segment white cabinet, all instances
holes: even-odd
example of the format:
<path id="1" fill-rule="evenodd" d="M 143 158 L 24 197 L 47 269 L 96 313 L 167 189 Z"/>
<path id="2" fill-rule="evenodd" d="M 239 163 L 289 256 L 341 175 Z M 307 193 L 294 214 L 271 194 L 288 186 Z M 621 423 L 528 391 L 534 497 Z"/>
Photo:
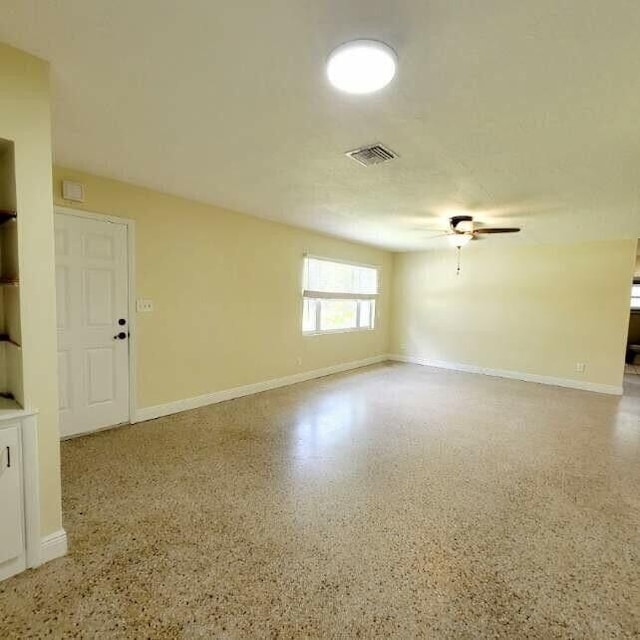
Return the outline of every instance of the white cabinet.
<path id="1" fill-rule="evenodd" d="M 20 426 L 11 423 L 0 429 L 0 565 L 21 555 L 24 548 L 23 495 L 21 478 L 20 443 Z"/>
<path id="2" fill-rule="evenodd" d="M 33 413 L 22 410 L 4 410 L 0 408 L 0 581 L 27 568 L 39 564 L 39 519 L 37 473 L 37 450 L 36 417 Z"/>
<path id="3" fill-rule="evenodd" d="M 25 398 L 22 359 L 21 293 L 20 283 L 19 228 L 21 224 L 18 209 L 19 198 L 16 189 L 17 180 L 20 176 L 16 169 L 14 141 L 0 138 L 0 580 L 40 563 L 41 552 L 38 489 L 38 460 L 36 412 L 29 410 L 29 397 Z M 31 313 L 37 313 L 37 309 L 31 309 Z"/>

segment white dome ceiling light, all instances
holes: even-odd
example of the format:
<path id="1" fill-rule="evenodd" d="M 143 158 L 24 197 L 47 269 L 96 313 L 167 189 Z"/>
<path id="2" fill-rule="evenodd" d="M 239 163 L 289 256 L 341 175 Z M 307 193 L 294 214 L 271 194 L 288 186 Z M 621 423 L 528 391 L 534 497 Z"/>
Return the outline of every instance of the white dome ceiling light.
<path id="1" fill-rule="evenodd" d="M 346 43 L 333 50 L 329 57 L 327 64 L 327 76 L 331 84 L 336 88 L 342 91 L 353 94 L 368 94 L 379 90 L 388 85 L 395 75 L 397 63 L 397 57 L 393 49 L 384 43 L 373 40 L 356 40 Z"/>
<path id="2" fill-rule="evenodd" d="M 456 233 L 448 236 L 451 243 L 454 247 L 460 248 L 464 246 L 474 238 L 473 233 L 463 232 L 461 233 Z"/>

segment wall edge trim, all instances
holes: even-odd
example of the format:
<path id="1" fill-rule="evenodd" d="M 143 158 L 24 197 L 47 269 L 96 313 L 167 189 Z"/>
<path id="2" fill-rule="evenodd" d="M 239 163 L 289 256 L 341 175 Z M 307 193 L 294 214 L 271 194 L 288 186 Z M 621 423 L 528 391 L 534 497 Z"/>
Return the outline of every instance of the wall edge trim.
<path id="1" fill-rule="evenodd" d="M 494 369 L 467 364 L 436 360 L 408 355 L 390 355 L 389 360 L 436 368 L 445 369 L 490 376 L 511 379 L 548 385 L 619 396 L 623 395 L 623 387 L 578 380 L 554 377 L 509 370 Z"/>
<path id="2" fill-rule="evenodd" d="M 278 378 L 269 379 L 264 381 L 218 391 L 190 398 L 170 402 L 164 404 L 146 407 L 137 410 L 132 424 L 154 419 L 213 404 L 307 381 L 380 363 L 389 360 L 387 353 L 359 360 L 344 363 Z"/>

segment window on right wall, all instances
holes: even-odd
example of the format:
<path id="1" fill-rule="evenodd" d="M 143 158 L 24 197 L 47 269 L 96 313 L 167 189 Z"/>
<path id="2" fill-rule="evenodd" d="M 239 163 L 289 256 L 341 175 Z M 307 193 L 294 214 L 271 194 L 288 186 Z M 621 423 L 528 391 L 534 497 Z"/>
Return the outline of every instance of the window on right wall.
<path id="1" fill-rule="evenodd" d="M 640 278 L 635 278 L 633 282 L 631 294 L 631 311 L 640 313 Z"/>
<path id="2" fill-rule="evenodd" d="M 324 258 L 307 256 L 304 260 L 303 311 L 302 329 L 304 334 L 316 334 L 368 330 L 375 329 L 376 305 L 379 290 L 379 269 L 373 266 L 341 262 Z"/>

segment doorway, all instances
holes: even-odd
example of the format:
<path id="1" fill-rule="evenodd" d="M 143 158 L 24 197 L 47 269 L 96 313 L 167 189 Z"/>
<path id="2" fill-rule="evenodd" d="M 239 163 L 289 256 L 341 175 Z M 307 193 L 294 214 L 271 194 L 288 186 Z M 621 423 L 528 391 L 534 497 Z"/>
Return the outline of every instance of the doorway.
<path id="1" fill-rule="evenodd" d="M 631 293 L 629 325 L 627 339 L 625 361 L 625 382 L 636 385 L 640 384 L 640 240 L 638 246 Z"/>
<path id="2" fill-rule="evenodd" d="M 59 398 L 59 419 L 61 439 L 129 422 L 132 416 L 132 316 L 132 278 L 133 222 L 126 220 L 60 208 L 55 209 L 55 231 Z"/>

